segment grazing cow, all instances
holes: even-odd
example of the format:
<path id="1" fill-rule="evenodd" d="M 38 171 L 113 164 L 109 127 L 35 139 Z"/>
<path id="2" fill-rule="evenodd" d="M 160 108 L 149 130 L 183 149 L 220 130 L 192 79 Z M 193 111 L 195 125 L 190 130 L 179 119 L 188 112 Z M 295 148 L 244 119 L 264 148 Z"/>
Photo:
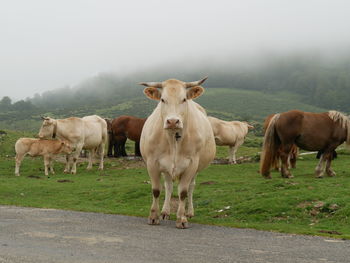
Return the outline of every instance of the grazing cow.
<path id="1" fill-rule="evenodd" d="M 66 161 L 67 160 L 64 172 L 75 174 L 76 172 L 76 166 L 77 160 L 82 149 L 89 150 L 89 162 L 87 169 L 92 169 L 92 157 L 96 151 L 100 156 L 99 170 L 103 170 L 103 166 L 104 150 L 107 139 L 107 125 L 105 120 L 96 115 L 87 116 L 82 118 L 72 117 L 64 119 L 55 119 L 48 117 L 44 117 L 43 123 L 39 132 L 39 138 L 56 138 L 69 141 L 76 150 L 71 154 L 67 155 Z M 73 161 L 72 168 L 70 169 L 71 161 Z"/>
<path id="2" fill-rule="evenodd" d="M 112 135 L 114 143 L 114 156 L 117 157 L 123 156 L 127 156 L 125 148 L 125 144 L 128 138 L 129 139 L 135 142 L 135 156 L 141 156 L 139 142 L 140 144 L 140 138 L 141 134 L 146 118 L 139 118 L 132 116 L 128 116 L 124 115 L 114 119 L 111 124 Z"/>
<path id="3" fill-rule="evenodd" d="M 248 132 L 248 129 L 253 129 L 254 127 L 250 125 L 246 122 L 234 121 L 225 121 L 209 116 L 208 118 L 211 124 L 214 134 L 216 144 L 222 146 L 229 146 L 229 163 L 232 164 L 232 163 L 236 164 L 236 153 L 238 149 L 244 142 L 244 140 Z"/>
<path id="4" fill-rule="evenodd" d="M 159 224 L 159 199 L 161 187 L 160 183 L 161 175 L 164 174 L 165 192 L 165 201 L 161 213 L 162 219 L 168 219 L 170 215 L 170 203 L 173 187 L 173 180 L 179 179 L 178 189 L 179 203 L 177 213 L 176 228 L 187 228 L 188 224 L 187 217 L 194 217 L 194 212 L 192 198 L 197 173 L 209 165 L 215 156 L 216 148 L 213 133 L 205 111 L 200 110 L 197 104 L 191 100 L 203 94 L 204 90 L 200 85 L 207 79 L 202 80 L 188 83 L 173 79 L 158 83 L 155 82 L 139 84 L 146 86 L 144 90 L 145 95 L 151 99 L 160 101 L 156 108 L 146 121 L 142 131 L 140 145 L 142 156 L 147 166 L 148 173 L 151 179 L 153 198 L 149 219 L 149 224 Z M 186 197 L 188 197 L 188 206 L 187 215 L 185 212 L 185 205 Z"/>
<path id="5" fill-rule="evenodd" d="M 28 154 L 33 157 L 39 156 L 43 156 L 44 160 L 45 172 L 46 177 L 48 174 L 48 167 L 53 175 L 54 171 L 52 165 L 52 160 L 54 156 L 61 153 L 68 154 L 72 153 L 72 149 L 71 145 L 67 142 L 58 140 L 45 140 L 30 138 L 21 138 L 17 140 L 15 145 L 16 157 L 16 162 L 15 175 L 20 176 L 19 170 L 22 161 L 25 155 Z"/>

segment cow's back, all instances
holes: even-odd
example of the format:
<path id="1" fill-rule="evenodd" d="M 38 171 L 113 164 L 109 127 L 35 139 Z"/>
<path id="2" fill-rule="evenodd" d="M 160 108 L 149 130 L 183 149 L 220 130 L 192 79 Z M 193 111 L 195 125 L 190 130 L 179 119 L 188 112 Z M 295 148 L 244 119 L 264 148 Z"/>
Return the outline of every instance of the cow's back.
<path id="1" fill-rule="evenodd" d="M 61 141 L 57 140 L 50 140 L 31 138 L 21 138 L 16 142 L 15 146 L 16 154 L 22 154 L 29 153 L 29 155 L 34 156 L 49 154 L 57 154 L 59 151 L 61 147 Z"/>
<path id="2" fill-rule="evenodd" d="M 21 138 L 17 140 L 15 144 L 15 148 L 16 154 L 23 154 L 29 152 L 34 142 L 38 140 L 39 139 L 29 138 Z"/>
<path id="3" fill-rule="evenodd" d="M 87 116 L 82 118 L 82 119 L 84 123 L 84 148 L 88 149 L 93 148 L 94 148 L 100 145 L 102 141 L 106 142 L 107 136 L 107 125 L 105 120 L 100 117 L 96 115 L 90 115 L 92 116 Z"/>
<path id="4" fill-rule="evenodd" d="M 83 118 L 73 117 L 69 117 L 71 118 L 61 119 L 57 120 L 57 135 L 56 133 L 57 138 L 62 140 L 66 140 L 70 142 L 72 146 L 75 146 L 83 143 L 85 134 L 84 127 L 84 123 L 82 119 Z"/>
<path id="5" fill-rule="evenodd" d="M 237 134 L 236 127 L 230 122 L 224 121 L 213 117 L 209 117 L 210 122 L 214 133 L 215 140 L 217 145 L 234 145 L 237 139 Z"/>

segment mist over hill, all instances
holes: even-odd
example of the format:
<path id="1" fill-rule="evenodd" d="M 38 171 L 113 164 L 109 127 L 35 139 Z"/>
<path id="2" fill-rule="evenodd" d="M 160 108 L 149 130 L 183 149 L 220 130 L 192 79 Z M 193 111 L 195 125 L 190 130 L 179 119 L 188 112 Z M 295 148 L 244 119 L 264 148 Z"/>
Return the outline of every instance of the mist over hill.
<path id="1" fill-rule="evenodd" d="M 143 94 L 143 87 L 136 83 L 143 81 L 160 81 L 170 78 L 175 78 L 185 81 L 193 81 L 208 75 L 209 79 L 203 84 L 207 92 L 197 100 L 208 110 L 209 114 L 225 119 L 262 120 L 267 114 L 294 109 L 299 109 L 307 111 L 321 111 L 333 109 L 350 113 L 350 53 L 346 53 L 337 57 L 328 57 L 322 54 L 300 54 L 286 55 L 266 54 L 258 59 L 240 58 L 228 58 L 215 61 L 211 60 L 194 61 L 180 61 L 142 70 L 125 75 L 119 75 L 115 73 L 101 73 L 80 83 L 73 87 L 69 86 L 35 95 L 31 98 L 13 104 L 4 98 L 0 102 L 0 125 L 5 126 L 12 120 L 23 120 L 27 122 L 38 120 L 40 115 L 48 115 L 60 118 L 70 116 L 83 116 L 91 114 L 98 114 L 104 117 L 114 118 L 122 114 L 126 114 L 144 117 L 150 114 L 157 103 L 146 98 Z"/>

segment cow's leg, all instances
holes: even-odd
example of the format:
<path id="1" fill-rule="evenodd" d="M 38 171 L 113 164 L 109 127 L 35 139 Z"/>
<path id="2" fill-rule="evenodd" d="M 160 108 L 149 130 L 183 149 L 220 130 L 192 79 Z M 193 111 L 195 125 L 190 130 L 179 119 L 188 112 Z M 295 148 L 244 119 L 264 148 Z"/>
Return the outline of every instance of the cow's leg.
<path id="1" fill-rule="evenodd" d="M 49 157 L 49 166 L 51 174 L 55 175 L 53 174 L 55 174 L 53 167 L 53 158 L 51 157 Z"/>
<path id="2" fill-rule="evenodd" d="M 102 142 L 99 146 L 99 151 L 100 159 L 99 170 L 103 170 L 104 168 L 104 154 L 105 144 Z"/>
<path id="3" fill-rule="evenodd" d="M 141 156 L 140 147 L 140 143 L 139 142 L 135 142 L 135 156 Z"/>
<path id="4" fill-rule="evenodd" d="M 194 216 L 193 199 L 193 193 L 195 185 L 195 179 L 194 177 L 189 186 L 188 197 L 188 204 L 187 213 L 187 217 L 192 218 Z"/>
<path id="5" fill-rule="evenodd" d="M 95 149 L 89 149 L 88 162 L 87 170 L 91 170 L 93 165 L 93 163 L 94 153 Z"/>
<path id="6" fill-rule="evenodd" d="M 161 175 L 158 169 L 153 165 L 154 161 L 151 165 L 151 163 L 147 163 L 147 168 L 151 181 L 152 187 L 152 191 L 153 199 L 149 217 L 148 224 L 153 225 L 158 225 L 159 223 L 159 206 L 160 186 L 161 188 L 160 179 L 160 175 Z"/>
<path id="7" fill-rule="evenodd" d="M 81 151 L 83 147 L 83 144 L 78 144 L 76 147 L 76 149 L 74 153 L 72 153 L 72 167 L 71 172 L 72 174 L 76 174 L 77 168 L 76 169 L 77 163 L 77 161 L 79 157 Z"/>
<path id="8" fill-rule="evenodd" d="M 120 158 L 119 143 L 118 141 L 117 141 L 113 144 L 114 152 L 114 157 L 118 158 L 119 156 Z"/>
<path id="9" fill-rule="evenodd" d="M 128 156 L 126 152 L 125 145 L 127 140 L 126 136 L 125 139 L 124 137 L 122 141 L 121 139 L 121 155 L 124 157 Z"/>
<path id="10" fill-rule="evenodd" d="M 179 181 L 178 188 L 179 204 L 177 214 L 176 227 L 179 228 L 183 229 L 188 227 L 188 223 L 187 218 L 185 212 L 186 199 L 188 196 L 190 185 L 191 183 L 194 179 L 196 175 L 196 170 L 198 166 L 198 160 L 192 160 L 191 164 L 181 176 Z M 193 193 L 193 188 L 192 191 Z"/>
<path id="11" fill-rule="evenodd" d="M 315 177 L 317 178 L 321 178 L 323 177 L 323 173 L 324 167 L 323 169 L 324 161 L 324 154 L 321 154 L 319 162 L 317 166 L 316 165 L 315 173 Z"/>
<path id="12" fill-rule="evenodd" d="M 329 153 L 328 153 L 326 157 L 326 168 L 325 166 L 326 173 L 327 175 L 332 177 L 336 175 L 336 173 L 331 169 L 332 153 L 333 152 Z"/>
<path id="13" fill-rule="evenodd" d="M 288 161 L 289 155 L 292 145 L 293 144 L 286 144 L 282 145 L 280 153 L 281 163 L 281 173 L 282 177 L 287 178 L 291 178 L 293 177 L 288 168 Z"/>
<path id="14" fill-rule="evenodd" d="M 230 154 L 229 158 L 229 162 L 230 164 L 234 164 L 238 163 L 236 161 L 236 154 L 238 147 L 235 145 L 231 146 L 229 146 L 229 154 Z"/>
<path id="15" fill-rule="evenodd" d="M 168 174 L 164 174 L 165 195 L 165 199 L 161 213 L 162 220 L 163 219 L 169 219 L 170 217 L 171 199 L 173 188 L 173 184 L 172 177 Z"/>
<path id="16" fill-rule="evenodd" d="M 26 154 L 16 154 L 15 162 L 16 164 L 15 170 L 15 174 L 16 176 L 20 176 L 19 170 L 20 170 L 21 163 L 25 155 Z"/>
<path id="17" fill-rule="evenodd" d="M 294 145 L 290 154 L 290 160 L 291 168 L 296 168 L 296 163 L 297 159 L 298 151 L 297 147 Z"/>
<path id="18" fill-rule="evenodd" d="M 48 168 L 50 164 L 50 160 L 49 156 L 44 156 L 44 162 L 45 172 L 45 176 L 48 176 Z"/>
<path id="19" fill-rule="evenodd" d="M 66 155 L 66 163 L 64 171 L 64 173 L 70 173 L 70 166 L 72 159 L 72 158 L 71 154 L 67 154 L 69 155 Z"/>
<path id="20" fill-rule="evenodd" d="M 113 152 L 112 154 L 113 148 L 114 143 L 112 137 L 114 135 L 108 134 L 108 147 L 107 156 L 109 157 L 113 157 Z"/>

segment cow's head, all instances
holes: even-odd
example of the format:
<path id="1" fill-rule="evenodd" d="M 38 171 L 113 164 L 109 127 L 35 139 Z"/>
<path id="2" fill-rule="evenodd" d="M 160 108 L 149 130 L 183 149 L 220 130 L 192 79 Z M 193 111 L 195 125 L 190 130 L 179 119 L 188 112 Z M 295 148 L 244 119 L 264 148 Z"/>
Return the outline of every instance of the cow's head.
<path id="1" fill-rule="evenodd" d="M 69 154 L 71 154 L 75 149 L 76 148 L 72 147 L 70 143 L 66 141 L 61 141 L 61 144 L 60 153 Z"/>
<path id="2" fill-rule="evenodd" d="M 164 129 L 175 130 L 180 130 L 184 127 L 184 123 L 186 120 L 188 108 L 188 101 L 198 97 L 205 91 L 200 85 L 208 78 L 206 77 L 201 80 L 192 82 L 184 82 L 174 79 L 170 79 L 163 82 L 157 82 L 139 83 L 144 86 L 148 87 L 144 89 L 144 94 L 151 99 L 160 101 L 161 113 L 163 124 Z"/>
<path id="3" fill-rule="evenodd" d="M 39 138 L 43 139 L 54 138 L 55 136 L 54 132 L 56 123 L 56 120 L 49 117 L 42 117 L 43 121 L 43 122 L 38 135 L 39 137 Z"/>
<path id="4" fill-rule="evenodd" d="M 103 119 L 106 121 L 107 126 L 107 130 L 109 134 L 112 134 L 112 120 L 111 120 L 107 118 Z"/>

